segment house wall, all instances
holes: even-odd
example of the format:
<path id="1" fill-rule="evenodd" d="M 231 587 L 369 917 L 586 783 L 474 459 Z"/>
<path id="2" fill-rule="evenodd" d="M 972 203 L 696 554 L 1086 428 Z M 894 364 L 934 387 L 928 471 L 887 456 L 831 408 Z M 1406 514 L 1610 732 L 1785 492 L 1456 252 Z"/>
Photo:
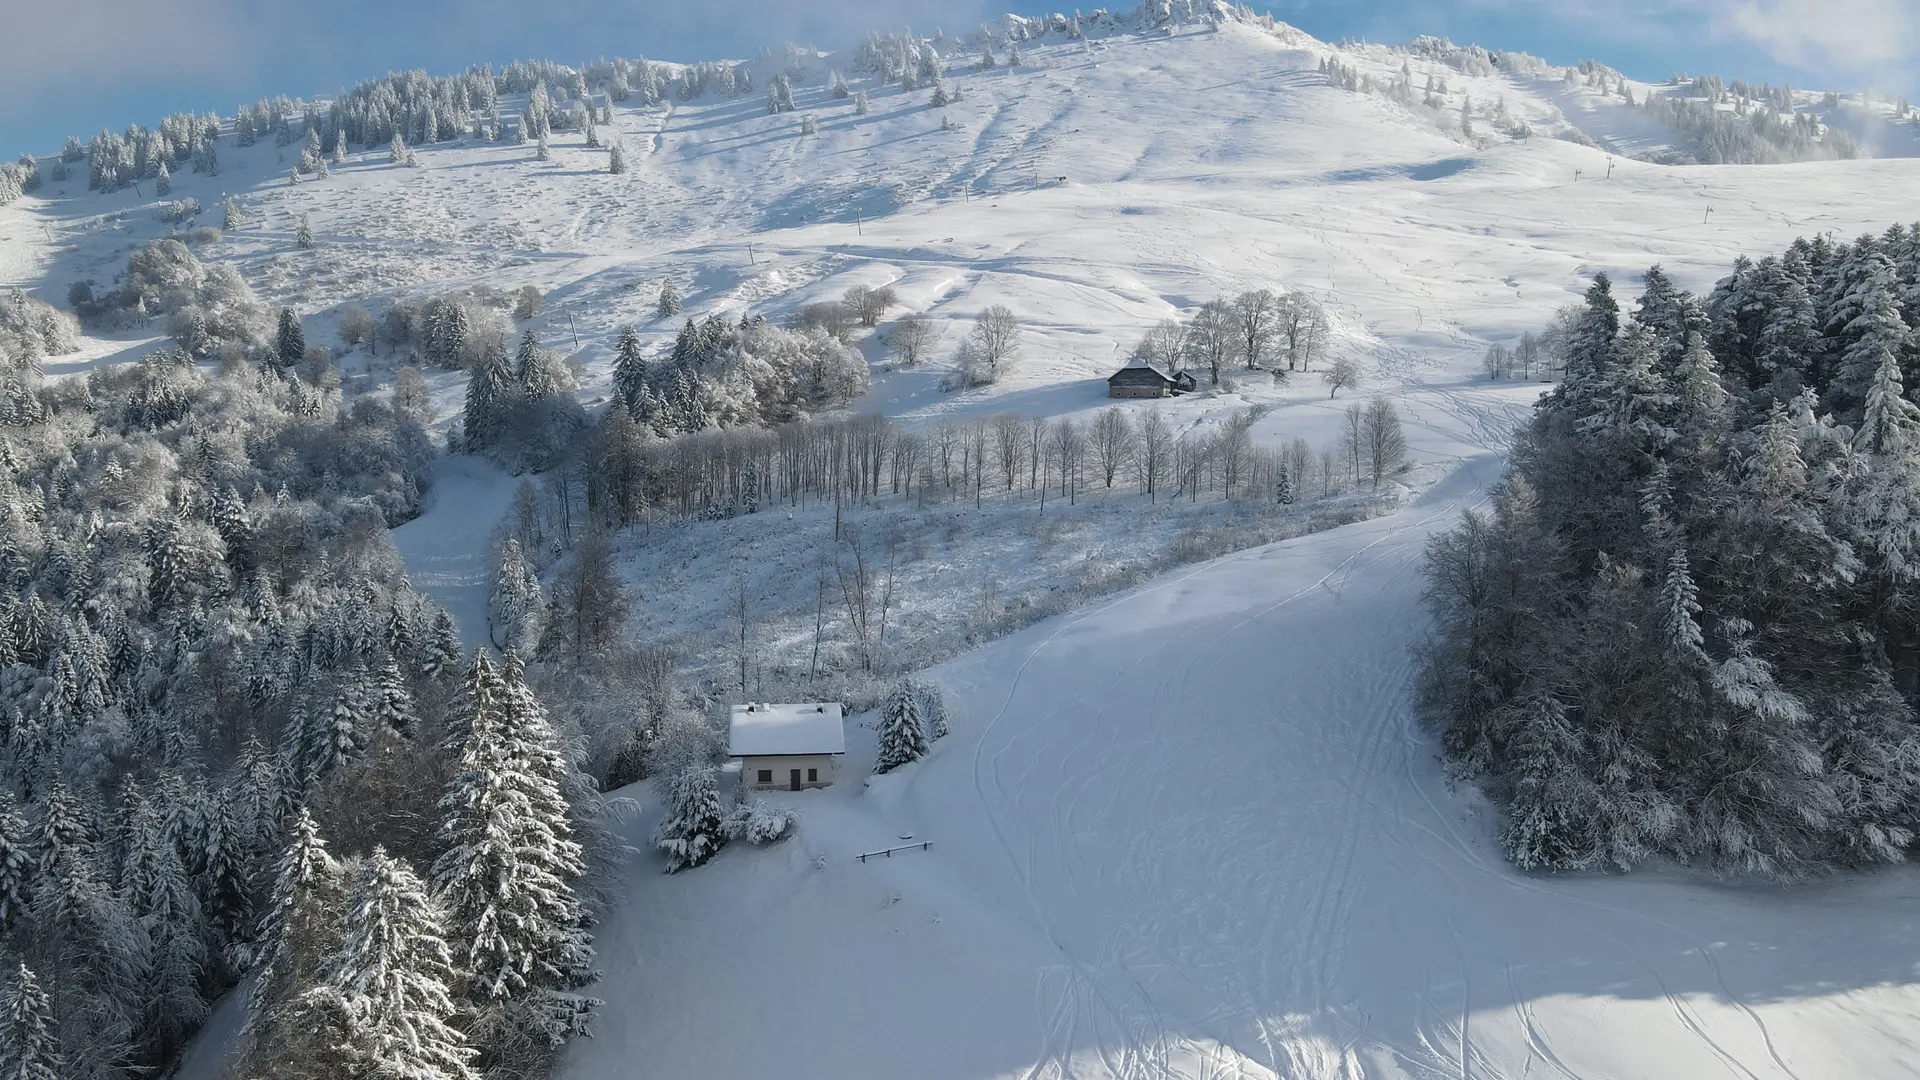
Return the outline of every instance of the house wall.
<path id="1" fill-rule="evenodd" d="M 1165 388 L 1159 385 L 1149 386 L 1126 386 L 1109 384 L 1109 398 L 1158 398 L 1166 396 Z"/>
<path id="2" fill-rule="evenodd" d="M 741 785 L 749 788 L 786 790 L 790 785 L 789 770 L 801 769 L 802 786 L 808 788 L 829 786 L 834 780 L 835 755 L 792 755 L 786 756 L 742 757 Z M 760 770 L 770 770 L 772 780 L 765 782 L 759 781 Z M 817 770 L 818 779 L 810 782 L 806 778 L 808 769 Z"/>

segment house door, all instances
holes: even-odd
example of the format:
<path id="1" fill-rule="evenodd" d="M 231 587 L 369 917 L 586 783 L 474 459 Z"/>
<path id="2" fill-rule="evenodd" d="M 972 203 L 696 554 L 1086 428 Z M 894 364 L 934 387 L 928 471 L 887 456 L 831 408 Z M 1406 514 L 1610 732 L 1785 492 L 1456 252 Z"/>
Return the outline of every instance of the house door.
<path id="1" fill-rule="evenodd" d="M 802 791 L 801 769 L 790 769 L 790 790 L 795 791 Z"/>

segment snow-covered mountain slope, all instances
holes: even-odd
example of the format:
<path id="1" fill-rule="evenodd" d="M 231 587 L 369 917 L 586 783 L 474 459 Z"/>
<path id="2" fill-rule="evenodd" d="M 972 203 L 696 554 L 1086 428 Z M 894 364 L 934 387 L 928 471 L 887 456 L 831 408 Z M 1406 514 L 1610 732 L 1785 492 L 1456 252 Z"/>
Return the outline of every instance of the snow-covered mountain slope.
<path id="1" fill-rule="evenodd" d="M 607 1003 L 596 1038 L 570 1047 L 562 1076 L 1066 1077 L 1389 1076 L 1848 1077 L 1905 1075 L 1915 1036 L 1913 874 L 1903 871 L 1785 891 L 1725 888 L 1666 872 L 1597 879 L 1528 879 L 1500 862 L 1489 817 L 1469 794 L 1449 791 L 1404 697 L 1423 539 L 1482 496 L 1528 387 L 1487 390 L 1472 380 L 1480 349 L 1536 327 L 1601 269 L 1630 275 L 1659 260 L 1685 286 L 1705 289 L 1733 258 L 1823 230 L 1848 236 L 1912 216 L 1920 161 L 1892 159 L 1759 167 L 1658 167 L 1555 138 L 1470 140 L 1383 96 L 1334 89 L 1318 70 L 1337 50 L 1293 33 L 1235 24 L 1033 45 L 1020 67 L 952 73 L 965 98 L 949 108 L 871 81 L 872 114 L 830 96 L 823 79 L 843 58 L 813 58 L 796 94 L 819 133 L 749 97 L 613 110 L 630 172 L 564 134 L 542 164 L 531 147 L 479 143 L 420 147 L 418 169 L 360 150 L 326 180 L 290 184 L 271 144 L 223 152 L 221 176 L 176 175 L 174 198 L 234 196 L 252 220 L 200 254 L 234 261 L 265 296 L 301 310 L 317 343 L 351 300 L 533 283 L 548 291 L 542 340 L 579 352 L 589 399 L 605 393 L 615 326 L 632 321 L 658 346 L 679 326 L 651 315 L 659 281 L 670 273 L 688 287 L 688 312 L 779 312 L 860 284 L 889 284 L 955 341 L 976 311 L 1003 302 L 1027 323 L 1022 367 L 993 388 L 941 393 L 938 372 L 878 372 L 868 404 L 912 421 L 976 412 L 1070 413 L 1106 405 L 1100 380 L 1153 322 L 1248 285 L 1314 292 L 1338 317 L 1339 343 L 1403 409 L 1414 453 L 1444 480 L 1399 514 L 1208 563 L 962 657 L 935 672 L 958 696 L 959 722 L 931 759 L 863 790 L 857 782 L 794 799 L 806 816 L 795 839 L 670 878 L 636 851 L 599 935 Z M 149 194 L 87 195 L 72 181 L 0 209 L 0 278 L 58 299 L 70 280 L 113 277 L 131 245 L 166 232 Z M 476 633 L 480 548 L 506 494 L 491 474 L 449 475 L 427 514 L 397 537 L 418 577 Z M 1330 443 L 1342 418 L 1317 386 L 1296 384 L 1161 403 L 1186 424 L 1249 401 L 1275 405 L 1256 434 Z M 48 364 L 53 373 L 136 354 L 154 339 L 136 334 Z M 1508 82 L 1512 113 L 1548 112 L 1563 81 Z M 850 859 L 909 832 L 933 848 L 866 865 Z M 311 214 L 319 247 L 293 248 L 300 215 Z M 355 352 L 344 363 L 379 375 L 391 360 Z M 650 811 L 628 824 L 641 847 Z"/>
<path id="2" fill-rule="evenodd" d="M 1892 1077 L 1910 1075 L 1918 931 L 1911 910 L 1920 879 L 1909 869 L 1787 890 L 1722 886 L 1669 871 L 1618 877 L 1529 878 L 1501 860 L 1487 806 L 1447 786 L 1430 741 L 1412 726 L 1407 691 L 1423 540 L 1482 498 L 1500 463 L 1486 454 L 1397 515 L 1230 557 L 976 651 L 932 672 L 955 694 L 959 720 L 928 760 L 870 783 L 777 797 L 804 815 L 797 837 L 771 850 L 728 850 L 706 868 L 667 878 L 649 854 L 634 857 L 619 904 L 599 931 L 607 1012 L 596 1038 L 570 1046 L 560 1074 L 570 1080 L 611 1080 L 640 1062 L 658 1075 L 982 1078 L 997 1077 Z M 909 837 L 933 846 L 861 864 L 853 857 Z M 872 737 L 863 731 L 847 771 L 865 771 Z M 628 826 L 640 844 L 651 814 Z"/>
<path id="3" fill-rule="evenodd" d="M 1597 269 L 1634 272 L 1659 259 L 1687 285 L 1704 286 L 1737 252 L 1776 248 L 1794 235 L 1830 230 L 1849 235 L 1911 214 L 1912 161 L 1876 160 L 1762 168 L 1666 167 L 1618 159 L 1609 178 L 1605 152 L 1555 139 L 1506 140 L 1483 126 L 1474 139 L 1437 127 L 1428 111 L 1329 86 L 1318 65 L 1372 54 L 1326 46 L 1288 28 L 1232 24 L 1030 44 L 1019 68 L 952 69 L 962 102 L 934 110 L 927 95 L 856 76 L 874 104 L 866 117 L 827 90 L 826 72 L 847 68 L 845 53 L 803 60 L 795 113 L 767 115 L 760 95 L 673 101 L 653 110 L 620 105 L 600 133 L 628 147 L 631 171 L 609 176 L 606 150 L 586 149 L 578 132 L 555 136 L 552 161 L 536 162 L 533 146 L 477 143 L 420 147 L 418 169 L 388 163 L 386 150 L 357 151 L 327 179 L 288 183 L 290 147 L 224 148 L 220 176 L 175 175 L 173 198 L 198 198 L 208 224 L 221 197 L 233 194 L 249 221 L 200 255 L 235 262 L 257 289 L 309 317 L 311 340 L 332 343 L 331 319 L 347 301 L 533 283 L 550 291 L 541 335 L 588 363 L 588 396 L 602 392 L 616 326 L 634 321 L 651 343 L 664 344 L 679 323 L 651 315 L 659 281 L 672 274 L 688 287 L 688 311 L 773 312 L 862 283 L 892 283 L 910 308 L 931 312 L 953 337 L 981 306 L 1004 301 L 1030 324 L 1025 370 L 982 397 L 1020 401 L 1099 374 L 1153 321 L 1247 284 L 1314 291 L 1335 309 L 1349 345 L 1371 352 L 1469 350 L 1535 325 Z M 151 190 L 89 195 L 78 176 L 0 210 L 0 283 L 22 283 L 57 301 L 74 279 L 112 280 L 133 243 L 167 232 Z M 1562 82 L 1498 76 L 1516 117 L 1551 110 Z M 927 380 L 885 384 L 873 403 L 896 413 L 949 408 Z M 153 336 L 106 342 L 48 365 L 56 372 L 139 352 Z M 295 224 L 310 213 L 320 246 L 296 250 Z M 1457 72 L 1450 93 L 1489 99 Z M 349 370 L 385 365 L 361 352 L 344 360 Z M 1407 60 L 1380 53 L 1382 79 Z M 801 134 L 801 115 L 817 120 L 818 135 Z"/>

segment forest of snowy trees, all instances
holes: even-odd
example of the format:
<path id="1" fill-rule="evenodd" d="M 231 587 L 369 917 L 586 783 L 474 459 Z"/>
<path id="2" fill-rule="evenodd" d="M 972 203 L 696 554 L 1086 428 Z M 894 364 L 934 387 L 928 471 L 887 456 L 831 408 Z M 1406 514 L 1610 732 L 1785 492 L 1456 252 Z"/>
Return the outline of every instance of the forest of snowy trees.
<path id="1" fill-rule="evenodd" d="M 466 662 L 451 619 L 409 586 L 387 530 L 417 514 L 436 449 L 410 410 L 364 396 L 342 400 L 337 379 L 310 381 L 280 363 L 272 346 L 209 373 L 178 345 L 74 379 L 41 382 L 32 352 L 9 346 L 0 479 L 0 951 L 5 952 L 0 1067 L 9 1076 L 115 1080 L 164 1072 L 219 996 L 250 979 L 253 1016 L 245 1075 L 264 1078 L 363 1075 L 458 1077 L 524 1069 L 582 1026 L 594 1003 L 579 992 L 592 978 L 586 900 L 575 888 L 587 869 L 591 786 L 576 769 L 569 730 L 546 716 L 517 660 Z M 0 304 L 10 343 L 58 333 L 31 304 Z"/>
<path id="2" fill-rule="evenodd" d="M 1920 825 L 1920 633 L 1920 412 L 1906 388 L 1920 382 L 1920 228 L 1898 227 L 1845 244 L 1822 236 L 1756 262 L 1741 258 L 1707 298 L 1680 291 L 1655 267 L 1632 314 L 1623 318 L 1607 278 L 1596 278 L 1572 330 L 1565 380 L 1538 405 L 1489 513 L 1473 512 L 1429 547 L 1427 601 L 1438 626 L 1421 659 L 1420 703 L 1454 767 L 1505 807 L 1505 850 L 1523 868 L 1626 868 L 1650 859 L 1673 859 L 1731 873 L 1781 876 L 1904 859 Z"/>

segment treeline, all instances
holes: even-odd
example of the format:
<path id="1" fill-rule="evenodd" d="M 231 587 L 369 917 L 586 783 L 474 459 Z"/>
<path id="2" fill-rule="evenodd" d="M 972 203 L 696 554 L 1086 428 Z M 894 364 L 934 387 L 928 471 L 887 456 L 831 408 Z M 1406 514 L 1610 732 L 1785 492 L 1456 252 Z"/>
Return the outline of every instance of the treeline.
<path id="1" fill-rule="evenodd" d="M 1472 512 L 1429 547 L 1427 601 L 1437 629 L 1422 653 L 1419 704 L 1454 767 L 1505 808 L 1504 847 L 1518 865 L 1541 869 L 1623 868 L 1666 858 L 1725 872 L 1783 876 L 1904 859 L 1920 827 L 1920 641 L 1913 615 L 1919 602 L 1920 411 L 1905 388 L 1920 378 L 1920 231 L 1898 227 L 1847 246 L 1821 237 L 1755 263 L 1743 258 L 1703 302 L 1651 269 L 1633 315 L 1623 319 L 1606 277 L 1596 279 L 1570 333 L 1566 375 L 1519 438 L 1491 513 Z"/>

